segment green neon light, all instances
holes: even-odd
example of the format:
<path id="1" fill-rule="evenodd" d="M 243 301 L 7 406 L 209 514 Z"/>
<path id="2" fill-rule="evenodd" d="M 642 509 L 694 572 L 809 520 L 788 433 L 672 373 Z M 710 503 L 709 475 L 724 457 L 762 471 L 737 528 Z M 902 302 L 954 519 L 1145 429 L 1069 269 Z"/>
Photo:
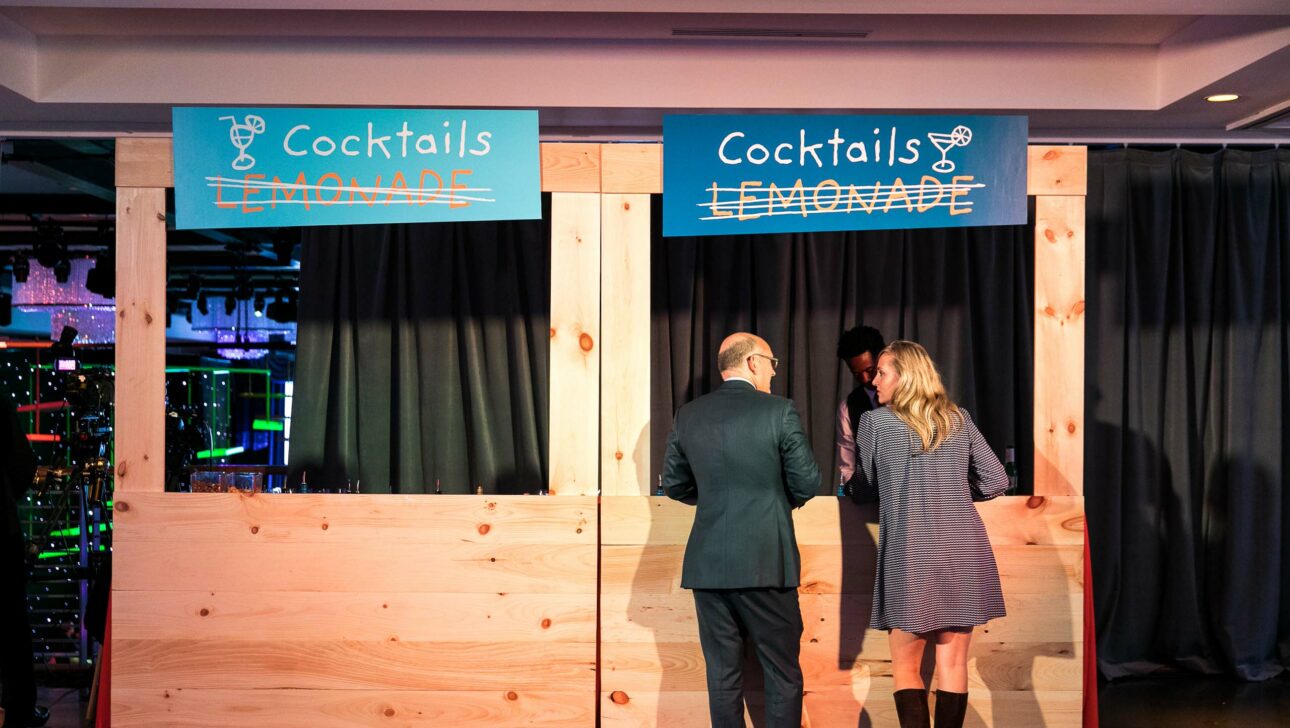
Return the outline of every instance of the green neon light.
<path id="1" fill-rule="evenodd" d="M 49 551 L 43 552 L 38 555 L 38 559 L 42 560 L 54 558 L 59 558 L 68 556 L 77 555 L 80 553 L 79 549 L 73 549 L 71 550 L 67 550 Z M 107 546 L 99 545 L 98 551 L 102 552 L 107 550 Z"/>
<path id="2" fill-rule="evenodd" d="M 253 420 L 253 430 L 274 431 L 284 431 L 284 423 L 270 420 L 260 419 Z"/>
<path id="3" fill-rule="evenodd" d="M 80 533 L 79 527 L 72 527 L 72 528 L 55 531 L 48 535 L 53 538 L 68 537 L 79 537 Z M 98 532 L 101 533 L 105 529 L 112 530 L 112 526 L 109 522 L 108 524 L 98 524 Z"/>
<path id="4" fill-rule="evenodd" d="M 230 448 L 219 448 L 211 450 L 200 451 L 194 456 L 198 459 L 220 458 L 243 453 L 244 447 L 239 446 Z"/>

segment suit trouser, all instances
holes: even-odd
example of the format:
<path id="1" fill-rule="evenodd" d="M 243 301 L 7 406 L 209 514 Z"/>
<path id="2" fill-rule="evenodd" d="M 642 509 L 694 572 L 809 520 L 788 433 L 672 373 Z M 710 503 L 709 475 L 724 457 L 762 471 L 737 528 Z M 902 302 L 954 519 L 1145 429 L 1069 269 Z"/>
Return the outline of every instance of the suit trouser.
<path id="1" fill-rule="evenodd" d="M 0 533 L 0 680 L 3 684 L 3 698 L 0 704 L 5 710 L 7 724 L 28 718 L 36 706 L 37 694 L 34 672 L 33 643 L 27 600 L 27 568 L 21 536 Z"/>
<path id="2" fill-rule="evenodd" d="M 800 643 L 803 627 L 796 588 L 721 590 L 693 589 L 700 639 L 705 662 L 712 728 L 744 728 L 742 665 L 745 639 L 751 640 L 765 676 L 766 728 L 799 728 L 802 710 L 803 680 L 799 659 Z"/>

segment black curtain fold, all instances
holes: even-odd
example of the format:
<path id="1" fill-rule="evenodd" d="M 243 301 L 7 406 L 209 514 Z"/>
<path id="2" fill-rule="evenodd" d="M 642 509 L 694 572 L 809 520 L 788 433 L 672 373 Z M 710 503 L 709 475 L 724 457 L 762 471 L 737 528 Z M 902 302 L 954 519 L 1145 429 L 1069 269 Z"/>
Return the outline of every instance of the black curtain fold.
<path id="1" fill-rule="evenodd" d="M 529 221 L 305 228 L 303 239 L 299 308 L 298 357 L 290 457 L 294 483 L 305 470 L 312 488 L 332 488 L 360 480 L 363 492 L 432 493 L 437 479 L 444 493 L 468 493 L 481 484 L 488 493 L 538 492 L 546 482 L 550 269 L 548 224 Z"/>
<path id="2" fill-rule="evenodd" d="M 748 330 L 765 337 L 781 360 L 771 391 L 795 400 L 824 476 L 822 492 L 833 493 L 837 482 L 834 424 L 837 405 L 855 387 L 849 372 L 834 354 L 841 332 L 860 323 L 877 327 L 888 341 L 899 338 L 918 340 L 936 361 L 952 398 L 970 410 L 996 452 L 1015 444 L 1025 484 L 1032 471 L 1033 368 L 1033 225 L 1018 226 L 743 236 L 661 238 L 661 203 L 655 196 L 652 253 L 652 473 L 659 473 L 665 440 L 676 409 L 721 383 L 714 361 L 719 343 L 730 332 Z"/>
<path id="3" fill-rule="evenodd" d="M 1122 149 L 1089 154 L 1088 241 L 1086 501 L 1092 554 L 1100 669 L 1111 678 L 1169 667 L 1265 680 L 1290 665 L 1290 500 L 1286 494 L 1290 468 L 1290 224 L 1290 150 L 1155 151 Z"/>

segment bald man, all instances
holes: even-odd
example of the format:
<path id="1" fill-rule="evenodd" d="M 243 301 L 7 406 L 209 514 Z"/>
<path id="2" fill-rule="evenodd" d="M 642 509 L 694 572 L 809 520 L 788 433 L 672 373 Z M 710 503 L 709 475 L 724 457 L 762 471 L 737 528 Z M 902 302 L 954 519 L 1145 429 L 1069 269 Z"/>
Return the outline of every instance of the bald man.
<path id="1" fill-rule="evenodd" d="M 714 728 L 744 728 L 742 661 L 745 638 L 752 643 L 765 674 L 766 728 L 800 728 L 803 682 L 799 659 L 799 645 L 803 628 L 797 593 L 801 566 L 791 514 L 819 491 L 820 473 L 792 401 L 768 393 L 778 362 L 766 341 L 750 333 L 735 333 L 723 340 L 717 356 L 724 383 L 716 390 L 683 406 L 677 413 L 665 456 L 663 482 L 669 497 L 698 506 L 685 554 L 681 586 L 693 590 L 702 649 L 706 663 L 711 722 Z"/>

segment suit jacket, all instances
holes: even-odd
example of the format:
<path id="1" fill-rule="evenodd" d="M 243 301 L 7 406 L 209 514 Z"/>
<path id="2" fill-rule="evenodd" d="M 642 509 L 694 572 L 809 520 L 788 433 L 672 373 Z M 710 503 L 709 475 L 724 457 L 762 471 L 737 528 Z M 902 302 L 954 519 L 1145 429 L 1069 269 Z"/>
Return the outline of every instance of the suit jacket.
<path id="1" fill-rule="evenodd" d="M 791 512 L 819 492 L 820 473 L 792 401 L 758 391 L 749 383 L 730 379 L 718 389 L 681 407 L 669 436 L 662 481 L 669 497 L 698 505 L 684 560 L 681 587 L 694 589 L 783 588 L 799 586 L 800 562 Z"/>

